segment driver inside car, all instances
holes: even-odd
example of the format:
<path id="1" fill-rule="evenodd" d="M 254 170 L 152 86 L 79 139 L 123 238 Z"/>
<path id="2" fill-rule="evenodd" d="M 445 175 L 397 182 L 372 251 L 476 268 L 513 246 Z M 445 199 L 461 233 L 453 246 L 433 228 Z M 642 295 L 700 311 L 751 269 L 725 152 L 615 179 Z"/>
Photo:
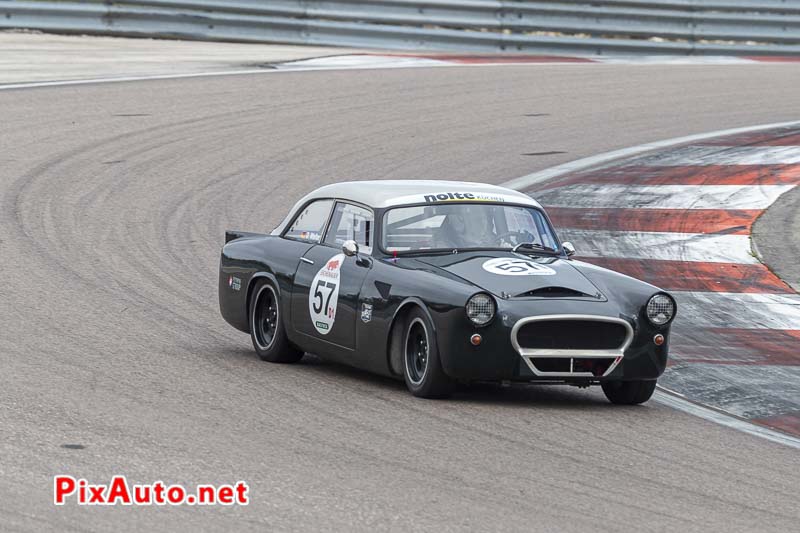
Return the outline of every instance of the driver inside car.
<path id="1" fill-rule="evenodd" d="M 464 248 L 490 246 L 496 243 L 497 237 L 493 230 L 493 223 L 489 217 L 490 213 L 486 210 L 478 208 L 458 206 L 445 216 L 445 220 L 439 228 L 438 234 L 434 245 L 439 248 Z"/>

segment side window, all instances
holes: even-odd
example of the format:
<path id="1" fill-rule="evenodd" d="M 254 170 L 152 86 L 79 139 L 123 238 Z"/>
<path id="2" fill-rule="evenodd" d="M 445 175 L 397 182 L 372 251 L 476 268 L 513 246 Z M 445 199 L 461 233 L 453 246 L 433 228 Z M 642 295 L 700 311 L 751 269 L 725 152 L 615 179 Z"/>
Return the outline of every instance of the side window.
<path id="1" fill-rule="evenodd" d="M 337 203 L 332 220 L 332 224 L 324 243 L 335 246 L 341 246 L 346 240 L 355 240 L 361 251 L 367 254 L 371 253 L 374 233 L 374 221 L 372 212 L 368 209 L 345 203 Z"/>
<path id="2" fill-rule="evenodd" d="M 316 200 L 304 208 L 297 216 L 291 224 L 285 234 L 285 237 L 312 242 L 320 242 L 324 227 L 328 219 L 333 202 L 333 200 Z"/>

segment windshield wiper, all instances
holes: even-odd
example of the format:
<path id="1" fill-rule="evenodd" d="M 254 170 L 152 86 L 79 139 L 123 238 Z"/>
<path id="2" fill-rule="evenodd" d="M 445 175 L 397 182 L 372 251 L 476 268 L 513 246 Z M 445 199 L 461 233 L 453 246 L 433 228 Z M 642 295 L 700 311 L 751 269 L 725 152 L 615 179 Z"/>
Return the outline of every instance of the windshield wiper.
<path id="1" fill-rule="evenodd" d="M 553 248 L 545 246 L 541 244 L 533 242 L 523 242 L 518 244 L 512 248 L 512 252 L 519 253 L 520 248 L 525 248 L 530 249 L 535 251 L 539 250 L 551 253 L 557 252 L 557 250 Z"/>

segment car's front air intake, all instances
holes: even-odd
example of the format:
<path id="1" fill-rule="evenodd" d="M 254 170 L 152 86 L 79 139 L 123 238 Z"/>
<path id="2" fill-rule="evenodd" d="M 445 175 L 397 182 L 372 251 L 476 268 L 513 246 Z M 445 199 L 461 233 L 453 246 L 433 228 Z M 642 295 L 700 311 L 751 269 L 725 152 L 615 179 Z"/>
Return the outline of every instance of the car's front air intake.
<path id="1" fill-rule="evenodd" d="M 624 344 L 627 334 L 626 328 L 621 323 L 592 320 L 582 320 L 563 319 L 559 320 L 537 321 L 525 323 L 517 332 L 517 341 L 522 348 L 543 349 L 598 350 L 605 350 L 616 349 Z"/>
<path id="2" fill-rule="evenodd" d="M 523 318 L 516 323 L 511 332 L 511 342 L 529 368 L 538 376 L 577 377 L 599 377 L 607 375 L 618 365 L 633 338 L 633 329 L 630 323 L 619 318 L 590 315 L 548 315 Z"/>

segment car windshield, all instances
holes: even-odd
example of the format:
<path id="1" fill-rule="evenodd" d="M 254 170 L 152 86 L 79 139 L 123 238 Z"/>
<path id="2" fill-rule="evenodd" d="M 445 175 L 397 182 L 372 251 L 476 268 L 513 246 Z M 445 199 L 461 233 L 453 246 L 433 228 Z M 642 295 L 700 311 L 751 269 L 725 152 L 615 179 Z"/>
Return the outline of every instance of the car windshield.
<path id="1" fill-rule="evenodd" d="M 431 250 L 478 249 L 510 249 L 520 245 L 518 251 L 553 253 L 556 249 L 556 239 L 544 215 L 540 210 L 531 207 L 497 204 L 454 204 L 402 207 L 388 210 L 384 216 L 382 245 L 385 251 L 398 253 Z"/>

